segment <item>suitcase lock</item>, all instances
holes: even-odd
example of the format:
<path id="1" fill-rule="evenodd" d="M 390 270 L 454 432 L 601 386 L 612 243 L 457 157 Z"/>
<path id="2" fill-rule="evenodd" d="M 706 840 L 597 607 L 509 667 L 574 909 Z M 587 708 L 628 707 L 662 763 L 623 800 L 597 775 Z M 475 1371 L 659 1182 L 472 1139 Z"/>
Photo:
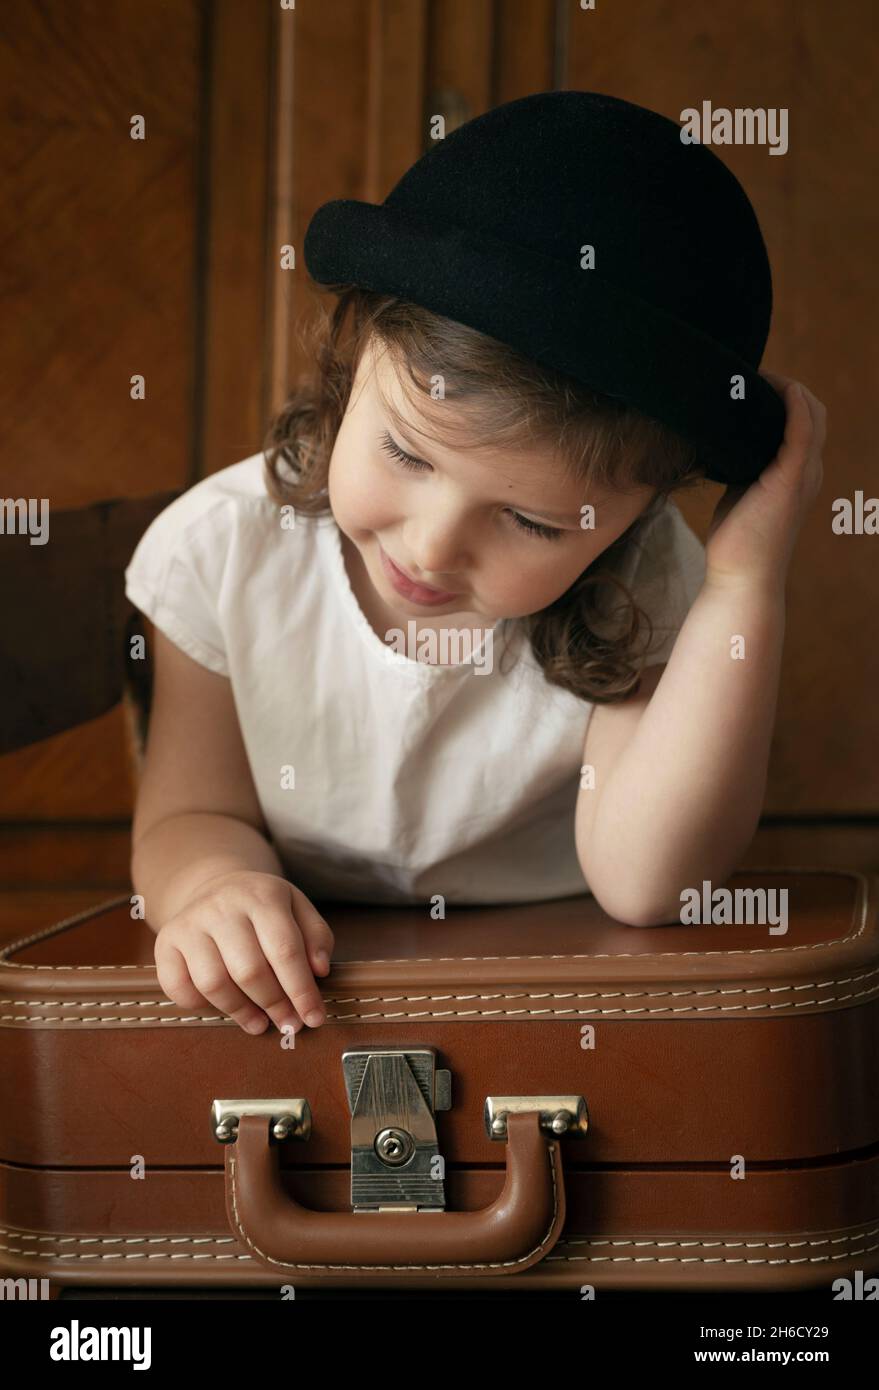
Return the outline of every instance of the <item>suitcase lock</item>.
<path id="1" fill-rule="evenodd" d="M 439 1212 L 445 1210 L 444 1170 L 433 1113 L 451 1108 L 450 1071 L 436 1067 L 436 1054 L 432 1048 L 390 1049 L 352 1049 L 342 1054 L 343 1075 L 351 1114 L 351 1204 L 354 1211 L 410 1210 Z"/>

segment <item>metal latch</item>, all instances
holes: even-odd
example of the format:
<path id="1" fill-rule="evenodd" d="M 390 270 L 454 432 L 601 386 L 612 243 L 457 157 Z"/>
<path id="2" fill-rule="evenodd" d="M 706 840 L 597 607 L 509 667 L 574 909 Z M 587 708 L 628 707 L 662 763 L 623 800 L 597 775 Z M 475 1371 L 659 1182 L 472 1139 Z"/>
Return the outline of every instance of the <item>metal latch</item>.
<path id="1" fill-rule="evenodd" d="M 522 1095 L 518 1096 L 486 1096 L 484 1108 L 484 1122 L 487 1133 L 492 1140 L 507 1140 L 507 1118 L 509 1114 L 538 1112 L 540 1128 L 547 1134 L 558 1138 L 564 1135 L 572 1137 L 584 1137 L 588 1130 L 588 1110 L 584 1096 L 573 1095 Z"/>
<path id="2" fill-rule="evenodd" d="M 445 1209 L 444 1166 L 438 1143 L 433 1113 L 451 1108 L 451 1072 L 436 1067 L 436 1054 L 433 1048 L 346 1050 L 341 1057 L 351 1117 L 351 1205 L 355 1211 L 408 1210 L 415 1211 L 441 1211 Z"/>
<path id="3" fill-rule="evenodd" d="M 292 1138 L 307 1140 L 311 1135 L 312 1119 L 310 1106 L 306 1098 L 283 1098 L 261 1099 L 215 1099 L 212 1104 L 211 1123 L 214 1136 L 220 1143 L 234 1143 L 237 1139 L 239 1118 L 244 1115 L 255 1114 L 264 1118 L 268 1127 L 270 1142 L 280 1142 Z"/>

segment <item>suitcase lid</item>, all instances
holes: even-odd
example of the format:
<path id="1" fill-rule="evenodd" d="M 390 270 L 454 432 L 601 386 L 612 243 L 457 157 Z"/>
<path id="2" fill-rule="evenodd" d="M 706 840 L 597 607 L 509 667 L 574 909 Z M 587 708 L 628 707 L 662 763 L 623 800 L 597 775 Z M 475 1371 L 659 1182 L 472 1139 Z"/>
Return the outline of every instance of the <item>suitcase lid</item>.
<path id="1" fill-rule="evenodd" d="M 423 906 L 375 906 L 315 899 L 336 937 L 331 974 L 320 982 L 330 1014 L 335 994 L 400 986 L 486 988 L 529 985 L 571 1005 L 561 1012 L 580 1017 L 625 1015 L 725 1017 L 781 1016 L 857 1006 L 879 994 L 879 876 L 851 871 L 800 868 L 739 872 L 700 905 L 706 912 L 736 911 L 747 920 L 643 928 L 623 925 L 608 916 L 590 894 L 529 904 L 448 906 L 443 919 L 428 899 Z M 125 894 L 10 943 L 0 951 L 0 986 L 34 998 L 27 1017 L 5 1011 L 3 1026 L 63 1026 L 63 1020 L 49 1015 L 58 1003 L 78 1004 L 124 994 L 160 994 L 153 958 L 155 935 L 143 920 L 132 919 L 131 898 Z M 134 997 L 124 1000 L 125 1026 L 149 1025 L 156 998 L 139 1003 Z M 424 1016 L 424 997 L 396 1000 L 395 1017 Z"/>
<path id="2" fill-rule="evenodd" d="M 879 919 L 876 875 L 805 868 L 733 874 L 729 888 L 788 891 L 787 932 L 770 936 L 769 923 L 631 928 L 612 921 L 589 894 L 538 904 L 449 908 L 446 919 L 431 919 L 429 906 L 391 908 L 319 901 L 336 939 L 331 974 L 319 981 L 328 1023 L 297 1035 L 294 1049 L 283 1051 L 275 1029 L 251 1038 L 218 1011 L 185 1011 L 162 995 L 153 962 L 154 933 L 132 917 L 127 895 L 33 933 L 0 951 L 0 1025 L 7 1030 L 0 1079 L 1 1161 L 36 1166 L 128 1165 L 132 1151 L 147 1153 L 150 1164 L 222 1167 L 223 1156 L 208 1123 L 211 1100 L 223 1096 L 307 1096 L 316 1113 L 314 1132 L 307 1146 L 286 1145 L 292 1166 L 345 1165 L 350 1159 L 350 1120 L 340 1065 L 344 1048 L 432 1047 L 451 1077 L 452 1107 L 440 1120 L 449 1162 L 494 1165 L 503 1158 L 482 1127 L 485 1096 L 583 1094 L 591 1112 L 588 1143 L 566 1140 L 567 1160 L 575 1164 L 727 1164 L 732 1153 L 763 1164 L 839 1161 L 879 1142 Z"/>

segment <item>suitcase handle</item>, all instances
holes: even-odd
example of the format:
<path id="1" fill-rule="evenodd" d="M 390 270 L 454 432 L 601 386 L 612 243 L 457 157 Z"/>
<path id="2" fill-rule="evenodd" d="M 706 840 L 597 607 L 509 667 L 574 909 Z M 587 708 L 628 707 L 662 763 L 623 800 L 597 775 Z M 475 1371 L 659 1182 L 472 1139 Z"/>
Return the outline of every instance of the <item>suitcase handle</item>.
<path id="1" fill-rule="evenodd" d="M 559 1239 L 565 1219 L 564 1179 L 558 1140 L 544 1133 L 537 1110 L 507 1117 L 506 1180 L 496 1201 L 477 1211 L 377 1211 L 325 1212 L 302 1207 L 282 1188 L 279 1145 L 271 1143 L 266 1118 L 253 1114 L 240 1116 L 236 1143 L 228 1145 L 225 1156 L 226 1209 L 231 1229 L 264 1265 L 335 1275 L 366 1268 L 370 1273 L 405 1274 L 408 1279 L 421 1273 L 435 1280 L 438 1274 L 493 1275 L 518 1272 L 541 1260 Z"/>

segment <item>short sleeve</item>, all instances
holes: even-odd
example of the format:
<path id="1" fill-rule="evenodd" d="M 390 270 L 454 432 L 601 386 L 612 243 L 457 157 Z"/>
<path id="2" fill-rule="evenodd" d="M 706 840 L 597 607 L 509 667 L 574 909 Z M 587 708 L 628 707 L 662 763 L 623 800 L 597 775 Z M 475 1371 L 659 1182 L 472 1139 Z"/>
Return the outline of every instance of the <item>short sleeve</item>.
<path id="1" fill-rule="evenodd" d="M 235 506 L 229 498 L 214 500 L 206 510 L 198 506 L 204 495 L 196 487 L 180 496 L 156 516 L 141 538 L 125 571 L 125 593 L 134 606 L 149 618 L 174 644 L 206 668 L 227 678 L 230 674 L 224 638 L 218 614 L 218 602 L 226 557 L 229 551 L 229 530 Z"/>
<path id="2" fill-rule="evenodd" d="M 634 600 L 649 616 L 653 625 L 653 632 L 644 660 L 645 666 L 666 663 L 669 659 L 677 636 L 704 582 L 706 567 L 704 547 L 673 502 L 667 500 L 648 525 L 639 546 L 630 587 Z"/>

